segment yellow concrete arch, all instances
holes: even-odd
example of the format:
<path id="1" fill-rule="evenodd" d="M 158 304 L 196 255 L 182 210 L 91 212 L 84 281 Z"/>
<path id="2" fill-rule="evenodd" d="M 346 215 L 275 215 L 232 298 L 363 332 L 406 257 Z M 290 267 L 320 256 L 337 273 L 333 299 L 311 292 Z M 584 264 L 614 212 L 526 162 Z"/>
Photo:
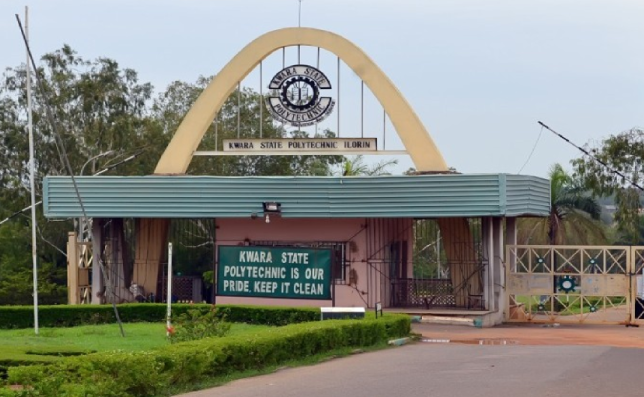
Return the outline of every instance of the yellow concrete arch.
<path id="1" fill-rule="evenodd" d="M 195 151 L 208 128 L 228 97 L 234 90 L 239 82 L 257 66 L 259 62 L 276 50 L 282 47 L 301 45 L 320 47 L 332 52 L 345 62 L 367 85 L 384 108 L 418 171 L 444 171 L 449 170 L 439 150 L 416 114 L 392 82 L 376 64 L 357 46 L 341 36 L 327 31 L 310 28 L 286 28 L 264 34 L 243 48 L 216 76 L 198 98 L 179 126 L 173 138 L 158 162 L 155 170 L 155 174 L 182 174 L 186 172 Z"/>

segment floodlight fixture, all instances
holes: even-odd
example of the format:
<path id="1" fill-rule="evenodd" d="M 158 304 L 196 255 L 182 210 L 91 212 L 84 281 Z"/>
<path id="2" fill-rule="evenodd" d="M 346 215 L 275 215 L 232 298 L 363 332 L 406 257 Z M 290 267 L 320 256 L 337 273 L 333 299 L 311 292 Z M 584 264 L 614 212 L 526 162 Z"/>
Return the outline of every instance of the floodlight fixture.
<path id="1" fill-rule="evenodd" d="M 275 202 L 263 202 L 264 213 L 280 213 L 281 211 L 281 203 Z"/>

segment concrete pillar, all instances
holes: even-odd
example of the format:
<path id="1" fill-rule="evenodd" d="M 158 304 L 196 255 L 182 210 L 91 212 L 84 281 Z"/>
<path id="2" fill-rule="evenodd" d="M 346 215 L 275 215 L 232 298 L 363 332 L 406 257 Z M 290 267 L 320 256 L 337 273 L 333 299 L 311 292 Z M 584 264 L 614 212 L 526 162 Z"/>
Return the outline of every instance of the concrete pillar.
<path id="1" fill-rule="evenodd" d="M 105 283 L 99 262 L 101 260 L 102 246 L 102 225 L 103 223 L 101 219 L 93 219 L 92 224 L 92 253 L 93 257 L 92 264 L 92 289 L 91 304 L 98 304 L 105 303 L 103 298 L 104 296 Z"/>
<path id="2" fill-rule="evenodd" d="M 124 290 L 128 291 L 125 283 L 123 253 L 124 249 L 123 242 L 123 223 L 122 219 L 112 219 L 110 224 L 111 228 L 110 239 L 110 251 L 106 261 L 109 265 L 109 272 L 115 293 L 115 298 L 117 303 L 121 303 L 121 302 L 127 294 Z"/>
<path id="3" fill-rule="evenodd" d="M 483 259 L 487 264 L 484 268 L 482 278 L 483 276 L 483 292 L 485 299 L 487 310 L 494 311 L 493 292 L 492 285 L 490 281 L 493 274 L 493 270 L 491 264 L 491 259 L 493 256 L 492 231 L 492 225 L 491 218 L 487 217 L 481 219 L 481 233 L 482 231 L 481 239 Z"/>
<path id="4" fill-rule="evenodd" d="M 166 258 L 168 233 L 170 223 L 169 219 L 136 219 L 136 235 L 135 256 L 132 282 L 142 286 L 146 294 L 153 293 L 158 297 L 157 284 L 159 277 L 161 263 Z"/>
<path id="5" fill-rule="evenodd" d="M 79 304 L 78 271 L 79 259 L 77 239 L 77 235 L 76 232 L 68 232 L 67 253 L 67 277 L 68 299 L 68 304 L 73 305 Z"/>
<path id="6" fill-rule="evenodd" d="M 503 313 L 505 306 L 505 300 L 504 285 L 505 281 L 504 258 L 503 218 L 496 218 L 488 217 L 482 219 L 482 234 L 483 254 L 488 264 L 484 276 L 485 296 L 488 301 L 488 310 L 494 313 L 488 316 L 486 327 L 499 324 L 503 321 Z"/>
<path id="7" fill-rule="evenodd" d="M 199 278 L 194 278 L 192 281 L 192 301 L 195 303 L 202 303 L 203 298 L 202 295 L 202 280 Z"/>
<path id="8" fill-rule="evenodd" d="M 450 269 L 450 275 L 453 286 L 461 285 L 464 279 L 468 276 L 462 272 L 462 264 L 475 264 L 479 259 L 475 249 L 474 238 L 467 219 L 465 218 L 439 218 L 437 221 L 439 225 L 444 249 L 447 257 L 447 262 Z M 486 267 L 483 272 L 483 285 L 480 285 L 478 277 L 470 277 L 468 283 L 467 288 L 458 290 L 455 295 L 455 299 L 457 307 L 466 307 L 469 299 L 468 294 L 476 295 L 483 294 L 486 305 L 488 301 L 485 286 L 487 271 Z M 484 224 L 486 218 L 482 218 Z M 483 232 L 485 235 L 485 229 L 483 226 Z"/>
<path id="9" fill-rule="evenodd" d="M 507 245 L 517 245 L 517 218 L 506 218 L 506 235 Z M 511 271 L 516 271 L 516 258 L 514 255 L 510 255 L 507 259 L 507 263 Z"/>
<path id="10" fill-rule="evenodd" d="M 494 269 L 493 286 L 495 306 L 501 314 L 506 309 L 505 288 L 505 268 L 503 232 L 503 218 L 498 217 L 492 219 L 493 239 L 493 248 L 494 256 L 491 262 Z"/>

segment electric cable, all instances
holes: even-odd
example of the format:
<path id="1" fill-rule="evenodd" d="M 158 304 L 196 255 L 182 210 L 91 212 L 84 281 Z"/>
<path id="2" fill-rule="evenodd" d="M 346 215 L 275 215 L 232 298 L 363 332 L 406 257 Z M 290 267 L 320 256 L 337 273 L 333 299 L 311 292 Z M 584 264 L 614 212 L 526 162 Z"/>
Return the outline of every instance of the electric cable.
<path id="1" fill-rule="evenodd" d="M 542 135 L 543 129 L 544 127 L 542 126 L 539 132 L 537 139 L 534 144 L 532 149 L 528 157 L 523 165 L 519 170 L 516 174 L 520 174 L 523 170 L 530 160 L 539 142 Z"/>
<path id="2" fill-rule="evenodd" d="M 577 145 L 561 134 L 555 131 L 540 121 L 538 121 L 538 124 L 552 132 L 556 135 L 576 148 L 583 153 L 597 162 L 603 166 L 609 171 L 619 176 L 641 191 L 644 191 L 644 188 L 634 181 L 625 176 L 623 173 L 610 167 L 610 166 L 603 161 L 587 151 L 587 150 Z"/>

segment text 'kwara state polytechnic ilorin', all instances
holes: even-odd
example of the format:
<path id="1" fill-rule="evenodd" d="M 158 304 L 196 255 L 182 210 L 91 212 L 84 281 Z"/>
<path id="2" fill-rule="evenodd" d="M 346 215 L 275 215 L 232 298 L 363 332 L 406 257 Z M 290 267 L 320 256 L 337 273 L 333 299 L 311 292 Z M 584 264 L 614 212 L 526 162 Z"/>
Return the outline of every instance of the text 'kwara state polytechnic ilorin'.
<path id="1" fill-rule="evenodd" d="M 377 151 L 377 142 L 376 138 L 324 138 L 318 139 L 314 138 L 312 139 L 225 139 L 223 143 L 223 150 L 228 152 L 241 151 L 247 152 L 251 151 L 264 152 L 281 152 L 314 151 L 335 151 L 339 152 L 362 151 Z"/>

